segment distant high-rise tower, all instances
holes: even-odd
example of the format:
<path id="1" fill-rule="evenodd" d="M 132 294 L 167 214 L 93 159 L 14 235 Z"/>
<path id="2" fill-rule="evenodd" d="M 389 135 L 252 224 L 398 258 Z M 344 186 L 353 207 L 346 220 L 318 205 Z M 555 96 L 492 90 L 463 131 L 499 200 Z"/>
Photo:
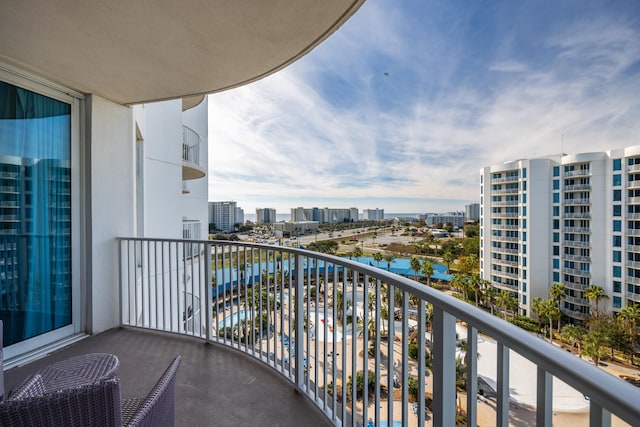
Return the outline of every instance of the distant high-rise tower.
<path id="1" fill-rule="evenodd" d="M 234 226 L 237 222 L 236 217 L 236 207 L 237 202 L 233 201 L 218 201 L 216 202 L 209 202 L 209 223 L 211 227 L 226 233 L 230 232 L 234 230 Z"/>
<path id="2" fill-rule="evenodd" d="M 256 224 L 271 224 L 276 222 L 276 210 L 271 208 L 256 208 Z"/>

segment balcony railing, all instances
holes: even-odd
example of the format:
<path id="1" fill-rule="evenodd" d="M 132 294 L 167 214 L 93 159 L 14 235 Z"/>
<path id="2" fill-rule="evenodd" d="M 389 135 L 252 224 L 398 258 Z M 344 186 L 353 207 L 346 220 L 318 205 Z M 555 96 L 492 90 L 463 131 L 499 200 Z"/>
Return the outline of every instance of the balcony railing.
<path id="1" fill-rule="evenodd" d="M 121 325 L 189 335 L 237 349 L 274 369 L 314 403 L 336 425 L 363 426 L 370 420 L 378 427 L 383 420 L 397 420 L 408 426 L 410 417 L 416 417 L 418 426 L 424 426 L 427 418 L 425 398 L 419 398 L 414 407 L 410 403 L 410 394 L 433 397 L 430 417 L 433 425 L 452 426 L 456 424 L 456 321 L 466 324 L 467 353 L 466 415 L 468 425 L 477 425 L 478 376 L 477 349 L 481 341 L 494 340 L 497 349 L 495 393 L 496 425 L 509 425 L 510 376 L 509 371 L 510 352 L 515 352 L 537 367 L 537 379 L 532 406 L 536 406 L 536 425 L 551 425 L 553 416 L 553 377 L 561 380 L 589 398 L 590 426 L 609 425 L 611 413 L 633 425 L 640 425 L 640 390 L 515 326 L 440 291 L 384 270 L 384 261 L 379 268 L 332 256 L 298 249 L 233 242 L 118 238 Z M 358 399 L 357 381 L 349 381 L 360 370 L 366 384 L 375 384 Z M 429 384 L 425 380 L 427 372 L 424 360 L 430 350 L 432 365 Z M 392 403 L 398 394 L 402 396 L 399 409 Z M 427 310 L 431 319 L 431 330 L 427 331 Z M 477 337 L 480 330 L 485 337 L 481 340 Z"/>
<path id="2" fill-rule="evenodd" d="M 183 169 L 182 179 L 185 180 L 197 179 L 205 176 L 205 172 L 200 163 L 200 151 L 201 137 L 197 132 L 190 128 L 183 125 L 182 155 Z"/>
<path id="3" fill-rule="evenodd" d="M 578 170 L 566 171 L 564 173 L 564 177 L 588 176 L 592 174 L 591 173 L 590 169 L 576 169 Z"/>

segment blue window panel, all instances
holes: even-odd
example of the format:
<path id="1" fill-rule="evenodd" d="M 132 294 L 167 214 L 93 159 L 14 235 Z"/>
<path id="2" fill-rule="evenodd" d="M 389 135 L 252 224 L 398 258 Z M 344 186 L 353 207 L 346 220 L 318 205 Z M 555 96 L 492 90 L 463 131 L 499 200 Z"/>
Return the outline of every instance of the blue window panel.
<path id="1" fill-rule="evenodd" d="M 613 299 L 613 308 L 621 308 L 621 297 L 617 296 L 614 296 Z"/>
<path id="2" fill-rule="evenodd" d="M 553 216 L 559 216 L 559 208 L 558 206 L 554 206 L 553 209 Z"/>
<path id="3" fill-rule="evenodd" d="M 554 166 L 553 169 L 553 175 L 554 177 L 558 177 L 560 174 L 560 170 L 559 166 Z"/>
<path id="4" fill-rule="evenodd" d="M 553 282 L 560 282 L 560 273 L 558 272 L 553 272 Z"/>
<path id="5" fill-rule="evenodd" d="M 613 239 L 613 246 L 616 247 L 621 247 L 621 240 L 622 242 L 621 236 L 615 236 L 614 234 Z"/>
<path id="6" fill-rule="evenodd" d="M 621 262 L 621 251 L 613 251 L 613 261 L 616 262 Z"/>
<path id="7" fill-rule="evenodd" d="M 560 197 L 559 193 L 555 192 L 553 194 L 553 203 L 559 203 L 560 201 Z"/>
<path id="8" fill-rule="evenodd" d="M 619 232 L 621 231 L 621 221 L 619 220 L 614 220 L 613 223 L 613 231 L 616 232 L 616 231 Z"/>
<path id="9" fill-rule="evenodd" d="M 613 266 L 613 277 L 619 278 L 622 277 L 622 270 L 620 266 Z"/>
<path id="10" fill-rule="evenodd" d="M 559 190 L 560 186 L 560 181 L 558 179 L 554 179 L 553 182 L 553 190 Z"/>
<path id="11" fill-rule="evenodd" d="M 620 293 L 622 288 L 622 285 L 620 281 L 613 281 L 613 292 Z"/>
<path id="12" fill-rule="evenodd" d="M 621 195 L 622 191 L 618 189 L 617 190 L 613 190 L 613 201 L 621 201 Z"/>
<path id="13" fill-rule="evenodd" d="M 553 268 L 555 269 L 559 269 L 560 267 L 560 262 L 559 262 L 560 260 L 556 258 L 554 258 L 553 261 Z"/>
<path id="14" fill-rule="evenodd" d="M 613 205 L 613 216 L 621 216 L 621 205 Z"/>
<path id="15" fill-rule="evenodd" d="M 553 236 L 553 242 L 555 243 L 559 243 L 560 239 L 560 233 L 555 233 L 554 231 Z"/>
<path id="16" fill-rule="evenodd" d="M 613 170 L 616 171 L 620 171 L 621 169 L 621 159 L 613 159 Z"/>
<path id="17" fill-rule="evenodd" d="M 613 186 L 620 186 L 621 184 L 621 175 L 619 174 L 614 174 L 613 177 Z"/>

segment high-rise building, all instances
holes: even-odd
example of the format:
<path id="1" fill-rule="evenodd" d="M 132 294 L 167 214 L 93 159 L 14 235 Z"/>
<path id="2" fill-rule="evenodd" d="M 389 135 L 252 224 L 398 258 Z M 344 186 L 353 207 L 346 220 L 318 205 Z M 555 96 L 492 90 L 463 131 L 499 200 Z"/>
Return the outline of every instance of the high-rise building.
<path id="1" fill-rule="evenodd" d="M 432 214 L 430 213 L 425 215 L 425 223 L 429 226 L 433 226 L 440 223 L 445 224 L 449 223 L 455 228 L 463 228 L 465 220 L 465 216 L 463 212 L 448 212 L 446 213 Z"/>
<path id="2" fill-rule="evenodd" d="M 380 209 L 377 208 L 373 209 L 364 209 L 363 211 L 363 215 L 362 219 L 365 220 L 383 220 L 384 218 L 384 209 Z"/>
<path id="3" fill-rule="evenodd" d="M 209 202 L 209 223 L 210 229 L 217 230 L 228 233 L 234 230 L 234 226 L 237 222 L 236 217 L 237 202 L 233 201 L 217 201 L 213 202 Z"/>
<path id="4" fill-rule="evenodd" d="M 237 224 L 242 224 L 245 222 L 244 217 L 244 209 L 240 207 L 236 207 L 235 214 L 235 221 L 234 225 Z"/>
<path id="5" fill-rule="evenodd" d="M 601 308 L 617 310 L 632 302 L 640 302 L 640 201 L 640 145 L 605 152 L 587 153 L 522 160 L 486 167 L 481 170 L 481 254 L 481 275 L 496 288 L 506 290 L 518 299 L 520 312 L 530 316 L 532 300 L 536 297 L 547 298 L 550 284 L 563 283 L 567 289 L 562 304 L 563 314 L 576 319 L 586 319 L 590 313 L 590 302 L 585 292 L 590 285 L 596 284 L 604 289 L 607 298 L 599 302 Z"/>
<path id="6" fill-rule="evenodd" d="M 256 208 L 256 224 L 271 224 L 276 222 L 276 210 L 271 208 Z"/>
<path id="7" fill-rule="evenodd" d="M 465 220 L 468 221 L 474 221 L 479 219 L 480 215 L 480 204 L 478 203 L 473 203 L 471 204 L 465 205 Z"/>
<path id="8" fill-rule="evenodd" d="M 326 208 L 308 208 L 299 207 L 295 208 L 291 208 L 291 222 L 308 221 L 316 221 L 320 223 L 329 223 L 352 222 L 358 221 L 358 209 L 354 207 L 344 209 Z"/>

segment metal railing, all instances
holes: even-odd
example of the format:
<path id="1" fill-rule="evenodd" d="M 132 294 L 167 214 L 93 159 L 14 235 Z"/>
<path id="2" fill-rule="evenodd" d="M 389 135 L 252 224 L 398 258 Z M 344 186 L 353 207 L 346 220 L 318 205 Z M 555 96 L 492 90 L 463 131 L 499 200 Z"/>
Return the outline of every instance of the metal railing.
<path id="1" fill-rule="evenodd" d="M 553 377 L 561 380 L 590 398 L 583 403 L 590 407 L 590 426 L 608 425 L 611 413 L 633 425 L 640 425 L 640 390 L 515 326 L 440 291 L 385 270 L 387 264 L 382 261 L 378 267 L 301 249 L 236 242 L 123 238 L 118 240 L 121 324 L 194 336 L 237 349 L 274 369 L 317 405 L 333 424 L 345 426 L 379 425 L 384 420 L 396 420 L 407 426 L 411 416 L 422 427 L 429 417 L 433 426 L 455 426 L 457 411 L 456 384 L 456 330 L 462 322 L 466 327 L 466 419 L 468 426 L 477 424 L 478 378 L 478 343 L 493 340 L 497 349 L 495 387 L 491 392 L 491 399 L 495 398 L 496 426 L 509 425 L 510 353 L 515 352 L 537 366 L 536 402 L 536 424 L 551 426 L 553 415 Z M 426 409 L 427 396 L 432 399 L 429 416 Z M 427 371 L 426 360 L 430 360 L 433 366 Z M 409 401 L 422 395 L 413 406 Z M 350 380 L 361 375 L 364 381 Z M 396 397 L 401 397 L 399 410 Z"/>
<path id="2" fill-rule="evenodd" d="M 192 129 L 188 127 L 183 125 L 182 160 L 188 162 L 198 165 L 200 165 L 199 159 L 200 155 L 200 148 L 201 138 L 199 134 Z"/>

